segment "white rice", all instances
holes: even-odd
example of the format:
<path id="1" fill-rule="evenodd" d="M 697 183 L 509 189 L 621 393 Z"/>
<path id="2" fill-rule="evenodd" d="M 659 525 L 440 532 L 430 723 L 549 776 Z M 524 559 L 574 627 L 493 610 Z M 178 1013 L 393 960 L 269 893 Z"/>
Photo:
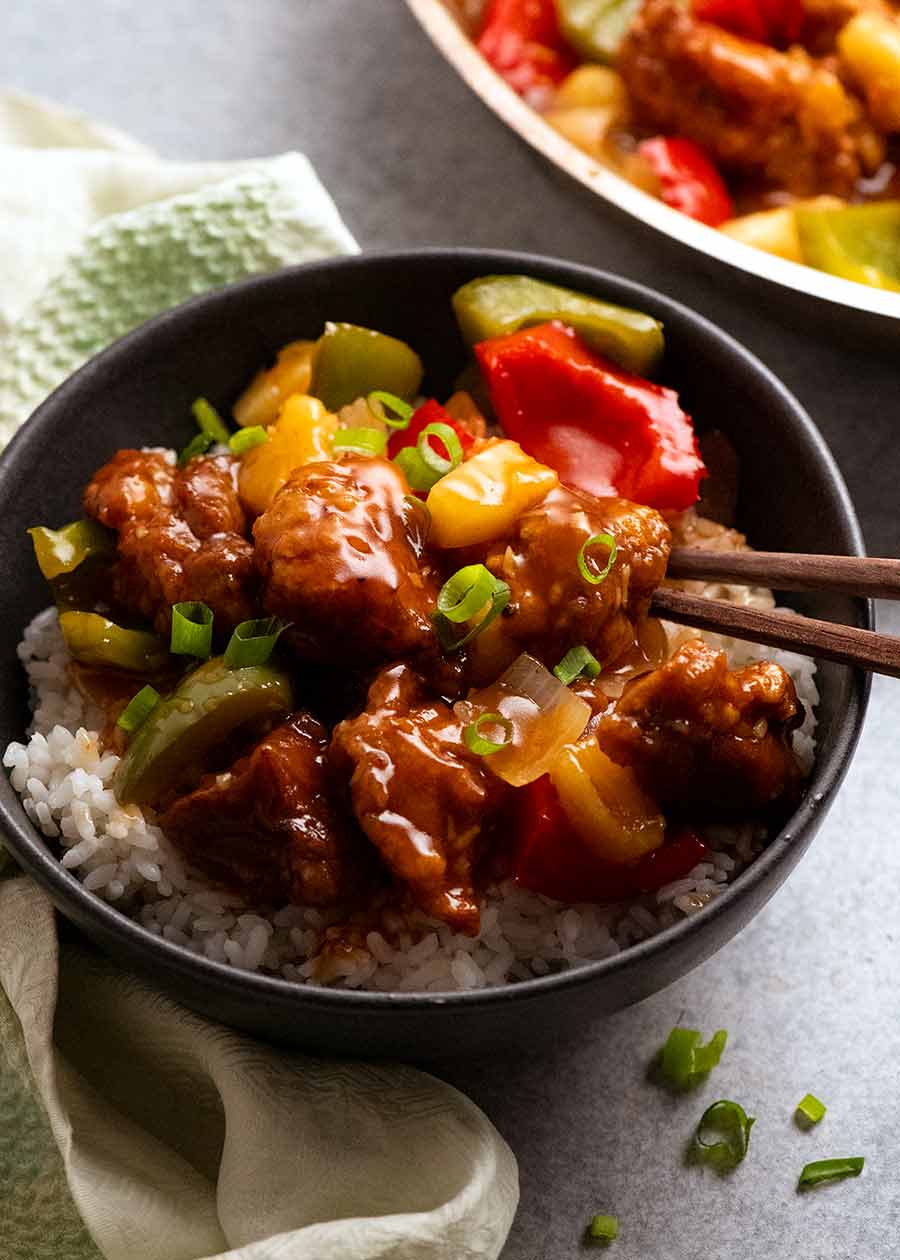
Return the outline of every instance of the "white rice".
<path id="1" fill-rule="evenodd" d="M 98 746 L 103 715 L 89 707 L 69 679 L 66 653 L 55 610 L 47 609 L 28 626 L 19 653 L 31 684 L 33 720 L 26 743 L 10 743 L 2 759 L 29 818 L 47 838 L 60 846 L 62 864 L 94 894 L 118 906 L 153 933 L 205 957 L 242 969 L 279 975 L 293 982 L 400 992 L 481 989 L 611 956 L 704 907 L 764 848 L 766 833 L 759 824 L 709 827 L 704 835 L 712 851 L 689 875 L 649 895 L 621 904 L 565 906 L 506 882 L 489 890 L 484 902 L 479 936 L 466 937 L 418 912 L 406 919 L 387 911 L 380 931 L 370 931 L 359 948 L 334 956 L 321 950 L 325 928 L 342 921 L 340 914 L 296 906 L 250 909 L 240 898 L 214 888 L 185 864 L 160 830 L 137 806 L 121 807 L 110 788 L 119 758 Z M 760 657 L 777 660 L 793 678 L 808 716 L 794 736 L 794 748 L 805 769 L 813 762 L 816 691 L 813 661 L 797 655 L 705 635 L 727 651 L 733 666 Z"/>

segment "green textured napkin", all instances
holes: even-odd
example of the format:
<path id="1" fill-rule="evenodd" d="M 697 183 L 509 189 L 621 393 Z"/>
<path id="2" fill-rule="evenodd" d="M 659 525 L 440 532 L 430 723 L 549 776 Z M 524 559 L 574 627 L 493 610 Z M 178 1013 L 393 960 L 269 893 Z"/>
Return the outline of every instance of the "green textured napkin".
<path id="1" fill-rule="evenodd" d="M 35 884 L 4 860 L 0 850 L 0 1259 L 9 1260 L 318 1260 L 493 1260 L 501 1250 L 518 1201 L 517 1172 L 513 1154 L 480 1111 L 452 1088 L 412 1069 L 325 1062 L 273 1050 L 194 1016 L 86 948 L 58 944 L 52 904 Z M 299 153 L 244 163 L 164 163 L 138 143 L 91 121 L 30 98 L 0 94 L 0 446 L 52 389 L 87 357 L 150 316 L 194 294 L 259 271 L 357 248 L 309 164 Z"/>

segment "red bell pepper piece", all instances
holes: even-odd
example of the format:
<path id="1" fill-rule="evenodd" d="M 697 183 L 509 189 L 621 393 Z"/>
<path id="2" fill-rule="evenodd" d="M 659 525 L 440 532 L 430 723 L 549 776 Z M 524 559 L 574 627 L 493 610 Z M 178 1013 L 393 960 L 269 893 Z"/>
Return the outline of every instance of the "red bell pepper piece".
<path id="1" fill-rule="evenodd" d="M 706 856 L 707 848 L 695 833 L 685 827 L 675 831 L 660 848 L 627 865 L 614 864 L 597 858 L 572 827 L 560 803 L 549 776 L 544 776 L 517 793 L 519 810 L 519 848 L 513 872 L 517 882 L 554 899 L 565 901 L 613 901 L 656 891 L 666 884 L 683 877 Z"/>
<path id="2" fill-rule="evenodd" d="M 536 89 L 540 91 L 552 89 L 575 68 L 575 58 L 565 44 L 560 31 L 554 0 L 494 0 L 488 7 L 477 44 L 483 56 L 519 95 L 531 95 Z"/>
<path id="3" fill-rule="evenodd" d="M 685 828 L 677 830 L 660 848 L 625 866 L 599 860 L 571 826 L 549 777 L 545 775 L 516 793 L 518 850 L 513 862 L 513 875 L 518 883 L 531 890 L 563 902 L 596 902 L 621 900 L 644 893 L 650 893 L 688 874 L 706 855 L 707 848 L 695 833 Z"/>
<path id="4" fill-rule="evenodd" d="M 474 347 L 503 431 L 537 459 L 556 470 L 564 483 L 598 496 L 616 494 L 657 508 L 683 510 L 697 501 L 699 483 L 706 471 L 699 454 L 690 417 L 681 409 L 676 392 L 623 371 L 588 349 L 570 328 L 551 322 L 483 342 Z"/>
<path id="5" fill-rule="evenodd" d="M 432 399 L 422 404 L 414 411 L 407 428 L 402 430 L 392 430 L 388 445 L 388 456 L 393 459 L 403 448 L 416 446 L 421 433 L 429 424 L 440 423 L 448 425 L 456 434 L 459 439 L 464 458 L 468 455 L 474 443 L 474 437 L 447 413 L 440 403 Z M 438 455 L 447 456 L 447 451 L 440 439 L 434 435 L 429 435 L 428 442 Z"/>
<path id="6" fill-rule="evenodd" d="M 741 37 L 778 47 L 785 47 L 798 41 L 802 34 L 805 22 L 805 10 L 803 0 L 695 0 L 694 13 L 699 20 L 710 22 Z"/>
<path id="7" fill-rule="evenodd" d="M 703 150 L 692 141 L 679 137 L 656 136 L 638 144 L 638 153 L 658 179 L 661 199 L 667 204 L 694 219 L 713 227 L 718 226 L 734 215 L 734 207 L 721 175 Z"/>

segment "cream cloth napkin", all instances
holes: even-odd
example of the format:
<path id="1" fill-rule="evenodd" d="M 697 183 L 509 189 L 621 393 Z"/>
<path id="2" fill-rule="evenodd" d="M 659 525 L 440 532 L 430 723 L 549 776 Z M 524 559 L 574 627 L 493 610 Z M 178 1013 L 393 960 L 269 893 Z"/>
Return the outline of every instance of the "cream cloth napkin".
<path id="1" fill-rule="evenodd" d="M 0 1252 L 4 1260 L 180 1260 L 485 1260 L 499 1255 L 518 1202 L 517 1171 L 513 1153 L 479 1110 L 454 1089 L 414 1069 L 327 1061 L 280 1051 L 212 1024 L 183 1009 L 85 947 L 58 944 L 52 906 L 36 884 L 8 868 L 0 886 Z M 0 445 L 46 394 L 88 355 L 142 320 L 190 295 L 258 271 L 357 248 L 309 164 L 299 153 L 245 163 L 166 163 L 129 138 L 28 97 L 0 95 Z"/>

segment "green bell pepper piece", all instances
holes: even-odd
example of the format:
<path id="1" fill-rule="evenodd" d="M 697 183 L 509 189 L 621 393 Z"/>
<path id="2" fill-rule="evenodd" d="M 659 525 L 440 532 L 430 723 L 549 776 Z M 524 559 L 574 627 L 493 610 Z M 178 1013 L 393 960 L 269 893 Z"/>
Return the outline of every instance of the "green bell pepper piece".
<path id="1" fill-rule="evenodd" d="M 881 289 L 900 291 L 900 201 L 895 200 L 834 209 L 796 208 L 795 218 L 804 263 L 837 276 Z"/>
<path id="2" fill-rule="evenodd" d="M 463 339 L 470 345 L 496 337 L 511 334 L 525 327 L 558 320 L 573 328 L 588 346 L 629 371 L 641 376 L 650 374 L 660 359 L 664 346 L 661 323 L 644 313 L 622 307 L 552 284 L 523 275 L 497 275 L 477 278 L 458 289 L 451 299 Z"/>
<path id="3" fill-rule="evenodd" d="M 41 526 L 28 530 L 39 567 L 52 589 L 55 601 L 60 608 L 90 608 L 109 597 L 109 567 L 115 555 L 115 541 L 112 533 L 94 521 L 80 520 L 56 530 Z"/>
<path id="4" fill-rule="evenodd" d="M 270 663 L 229 670 L 221 656 L 206 661 L 187 675 L 171 695 L 159 703 L 136 733 L 114 776 L 113 789 L 119 803 L 156 804 L 167 791 L 175 790 L 201 773 L 208 753 L 239 728 L 258 718 L 287 716 L 294 704 L 290 676 Z"/>
<path id="5" fill-rule="evenodd" d="M 418 355 L 405 342 L 380 332 L 346 323 L 328 323 L 316 346 L 313 357 L 310 393 L 321 400 L 330 411 L 335 411 L 374 390 L 383 390 L 408 400 L 418 393 L 423 377 L 423 365 Z"/>
<path id="6" fill-rule="evenodd" d="M 123 628 L 99 613 L 71 610 L 60 612 L 60 625 L 68 650 L 75 659 L 85 664 L 123 669 L 147 675 L 159 671 L 169 663 L 169 653 L 166 644 L 154 634 L 145 631 Z"/>
<path id="7" fill-rule="evenodd" d="M 606 63 L 614 61 L 630 24 L 641 7 L 643 0 L 556 0 L 560 28 L 565 38 L 585 60 Z"/>

